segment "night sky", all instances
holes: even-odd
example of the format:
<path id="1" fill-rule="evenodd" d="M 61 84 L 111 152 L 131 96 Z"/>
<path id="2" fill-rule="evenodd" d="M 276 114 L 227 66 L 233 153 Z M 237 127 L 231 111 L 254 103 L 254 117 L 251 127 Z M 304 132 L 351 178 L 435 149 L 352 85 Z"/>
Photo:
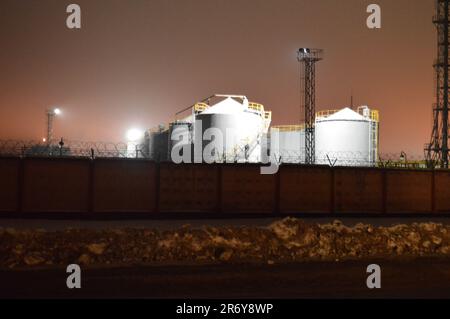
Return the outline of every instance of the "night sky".
<path id="1" fill-rule="evenodd" d="M 434 0 L 186 0 L 70 0 L 0 0 L 0 138 L 41 139 L 45 134 L 45 108 L 59 106 L 65 113 L 55 121 L 54 136 L 75 140 L 104 141 L 124 141 L 126 132 L 131 127 L 148 128 L 173 120 L 175 112 L 215 93 L 243 94 L 273 111 L 273 124 L 293 124 L 300 121 L 299 65 L 296 59 L 296 50 L 300 47 L 324 48 L 326 58 L 317 65 L 317 110 L 334 109 L 349 105 L 352 91 L 355 104 L 366 104 L 381 111 L 381 151 L 387 153 L 407 152 L 421 156 L 424 143 L 428 142 L 431 130 L 434 74 L 432 64 L 436 54 L 436 35 L 432 21 Z M 382 11 L 382 29 L 370 31 L 366 26 L 366 6 L 371 3 L 380 4 Z M 80 4 L 82 11 L 82 30 L 71 30 L 66 27 L 66 7 L 71 3 Z"/>

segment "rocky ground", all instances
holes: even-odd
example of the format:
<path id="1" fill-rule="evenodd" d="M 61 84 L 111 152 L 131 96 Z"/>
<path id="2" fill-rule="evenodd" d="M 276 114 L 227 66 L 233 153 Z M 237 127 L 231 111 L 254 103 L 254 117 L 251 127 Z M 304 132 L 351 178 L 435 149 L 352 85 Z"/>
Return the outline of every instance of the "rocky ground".
<path id="1" fill-rule="evenodd" d="M 21 268 L 42 266 L 65 265 L 76 263 L 90 266 L 115 265 L 145 265 L 171 263 L 256 263 L 273 264 L 287 262 L 359 260 L 373 258 L 431 257 L 450 257 L 450 225 L 431 223 L 418 223 L 388 227 L 377 227 L 360 223 L 350 228 L 337 221 L 327 224 L 315 224 L 292 218 L 288 218 L 273 223 L 266 227 L 230 227 L 232 226 L 193 228 L 187 225 L 175 230 L 136 229 L 138 228 L 101 230 L 71 229 L 60 231 L 0 229 L 0 268 Z"/>

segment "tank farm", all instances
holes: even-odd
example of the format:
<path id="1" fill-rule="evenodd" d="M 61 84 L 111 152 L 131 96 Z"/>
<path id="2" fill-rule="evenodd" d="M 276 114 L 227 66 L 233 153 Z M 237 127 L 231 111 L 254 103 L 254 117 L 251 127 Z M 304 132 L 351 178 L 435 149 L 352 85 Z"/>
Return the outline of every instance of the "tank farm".
<path id="1" fill-rule="evenodd" d="M 49 156 L 0 157 L 0 171 L 3 177 L 0 182 L 0 213 L 5 216 L 39 217 L 43 215 L 56 218 L 74 217 L 101 218 L 108 216 L 161 218 L 162 217 L 181 218 L 189 216 L 211 218 L 228 216 L 339 215 L 444 215 L 450 213 L 450 171 L 443 169 L 420 167 L 414 169 L 379 161 L 378 156 L 379 112 L 366 106 L 318 112 L 315 118 L 315 165 L 305 164 L 305 125 L 270 126 L 271 114 L 261 104 L 249 102 L 245 96 L 215 95 L 188 108 L 189 115 L 162 128 L 149 130 L 140 140 L 128 143 L 124 156 L 111 158 L 99 157 Z M 204 139 L 211 127 L 217 129 L 226 140 L 212 148 L 207 145 L 211 140 Z M 277 171 L 273 174 L 261 174 L 261 168 L 277 162 Z M 185 162 L 175 163 L 171 160 L 177 154 L 184 156 Z M 209 147 L 211 158 L 205 160 L 204 155 Z"/>
<path id="2" fill-rule="evenodd" d="M 401 297 L 450 297 L 450 181 L 448 137 L 450 0 L 437 0 L 433 22 L 437 28 L 437 58 L 434 64 L 435 84 L 431 138 L 418 155 L 407 149 L 418 142 L 405 126 L 386 125 L 402 107 L 412 113 L 421 106 L 420 94 L 393 105 L 373 98 L 375 90 L 400 100 L 400 94 L 412 89 L 375 81 L 374 74 L 412 77 L 396 59 L 394 73 L 388 63 L 370 73 L 357 67 L 365 88 L 356 105 L 351 95 L 348 105 L 334 96 L 332 85 L 351 74 L 327 70 L 329 95 L 324 94 L 328 104 L 316 107 L 316 67 L 322 64 L 324 50 L 305 47 L 275 54 L 282 46 L 271 46 L 270 55 L 290 72 L 295 65 L 301 68 L 290 75 L 299 81 L 300 91 L 295 85 L 282 87 L 293 94 L 278 95 L 273 99 L 261 93 L 260 76 L 233 62 L 233 81 L 211 83 L 207 82 L 226 73 L 211 67 L 216 60 L 203 60 L 200 54 L 192 55 L 187 48 L 191 41 L 177 43 L 182 48 L 173 64 L 162 44 L 160 49 L 168 66 L 156 61 L 151 78 L 158 84 L 132 87 L 136 77 L 125 72 L 125 64 L 113 61 L 121 81 L 130 97 L 128 102 L 117 101 L 99 123 L 108 123 L 114 108 L 137 119 L 126 135 L 127 141 L 117 143 L 79 142 L 57 137 L 52 124 L 65 120 L 66 130 L 70 125 L 70 106 L 58 105 L 45 111 L 47 135 L 40 141 L 0 140 L 0 297 L 68 297 L 218 298 Z M 338 62 L 345 65 L 355 53 L 378 59 L 376 51 L 362 46 L 366 36 L 359 36 L 357 44 L 361 51 L 350 48 L 343 55 L 330 44 L 337 45 L 341 38 L 330 41 L 329 53 L 348 60 Z M 182 59 L 191 56 L 205 64 L 205 73 L 187 72 L 190 83 L 172 71 L 189 70 Z M 67 266 L 78 266 L 83 272 L 83 289 L 70 289 Z M 245 31 L 226 47 L 235 52 L 228 57 L 241 57 L 239 40 L 247 37 Z M 199 30 L 208 29 L 210 38 L 215 24 L 206 23 L 213 12 L 204 12 Z M 163 39 L 178 27 L 165 21 Z M 130 48 L 128 59 L 149 58 L 147 52 L 136 54 Z M 251 61 L 266 66 L 267 75 L 275 74 L 266 59 Z M 204 52 L 214 43 L 193 40 Z M 299 93 L 300 105 L 288 108 L 295 93 Z M 398 41 L 406 45 L 427 32 Z M 271 35 L 260 39 L 282 41 L 270 28 Z M 125 32 L 131 42 L 143 32 Z M 258 31 L 262 26 L 253 23 L 254 16 L 244 18 Z M 134 95 L 140 88 L 150 95 L 142 98 Z M 105 86 L 104 94 L 113 96 L 114 87 Z M 342 19 L 346 28 L 359 19 Z M 105 127 L 108 136 L 117 133 L 115 127 Z M 94 123 L 97 110 L 86 110 Z M 240 89 L 246 79 L 254 86 Z M 111 62 L 106 55 L 93 61 Z M 381 144 L 402 129 L 386 146 Z M 282 11 L 277 9 L 267 17 L 276 17 Z M 277 112 L 284 112 L 282 121 L 277 122 Z M 180 99 L 156 98 L 171 94 Z M 302 8 L 309 7 L 290 2 L 289 6 Z M 134 4 L 137 8 L 149 4 L 144 1 Z M 382 153 L 395 148 L 395 156 Z M 184 28 L 197 21 L 192 16 Z M 271 78 L 270 85 L 284 86 Z M 142 25 L 137 19 L 129 28 Z M 409 72 L 419 72 L 408 63 Z M 253 50 L 242 58 L 259 53 Z M 393 57 L 393 49 L 383 51 Z M 177 105 L 167 115 L 170 104 Z M 180 9 L 179 19 L 187 13 Z M 382 269 L 383 287 L 379 284 Z M 213 57 L 222 63 L 224 57 Z M 273 6 L 282 8 L 282 1 Z"/>

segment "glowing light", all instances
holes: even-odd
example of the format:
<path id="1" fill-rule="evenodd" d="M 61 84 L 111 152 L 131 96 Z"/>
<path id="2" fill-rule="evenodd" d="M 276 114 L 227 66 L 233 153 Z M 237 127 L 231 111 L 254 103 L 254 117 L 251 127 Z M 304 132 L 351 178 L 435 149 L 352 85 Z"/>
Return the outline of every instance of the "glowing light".
<path id="1" fill-rule="evenodd" d="M 140 139 L 144 136 L 144 132 L 142 130 L 134 128 L 128 130 L 126 135 L 128 140 L 131 141 L 136 141 Z"/>
<path id="2" fill-rule="evenodd" d="M 46 138 L 42 138 L 42 142 L 46 142 Z"/>
<path id="3" fill-rule="evenodd" d="M 60 115 L 61 114 L 61 110 L 59 108 L 55 108 L 53 111 L 55 115 Z"/>

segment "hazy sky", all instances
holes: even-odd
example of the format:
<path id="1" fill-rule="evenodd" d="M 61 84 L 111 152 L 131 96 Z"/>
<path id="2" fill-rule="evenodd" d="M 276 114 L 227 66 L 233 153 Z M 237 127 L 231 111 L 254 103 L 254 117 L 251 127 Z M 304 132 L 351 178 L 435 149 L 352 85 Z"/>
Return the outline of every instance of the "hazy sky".
<path id="1" fill-rule="evenodd" d="M 80 140 L 111 141 L 124 140 L 127 129 L 133 127 L 147 128 L 172 121 L 175 112 L 214 93 L 243 94 L 273 111 L 273 124 L 294 124 L 300 120 L 299 64 L 296 59 L 296 50 L 300 47 L 324 48 L 326 58 L 317 65 L 317 110 L 347 107 L 352 91 L 356 104 L 366 104 L 381 111 L 381 152 L 406 152 L 422 154 L 423 144 L 429 141 L 432 114 L 431 107 L 434 98 L 432 65 L 436 52 L 435 30 L 431 21 L 434 10 L 433 0 L 131 0 L 0 0 L 0 138 L 16 138 L 39 139 L 45 136 L 45 108 L 58 105 L 64 113 L 55 123 L 55 137 Z M 382 11 L 382 29 L 370 31 L 366 26 L 366 6 L 371 3 L 380 4 Z M 82 30 L 69 30 L 66 26 L 66 7 L 71 3 L 80 4 L 82 11 Z"/>

